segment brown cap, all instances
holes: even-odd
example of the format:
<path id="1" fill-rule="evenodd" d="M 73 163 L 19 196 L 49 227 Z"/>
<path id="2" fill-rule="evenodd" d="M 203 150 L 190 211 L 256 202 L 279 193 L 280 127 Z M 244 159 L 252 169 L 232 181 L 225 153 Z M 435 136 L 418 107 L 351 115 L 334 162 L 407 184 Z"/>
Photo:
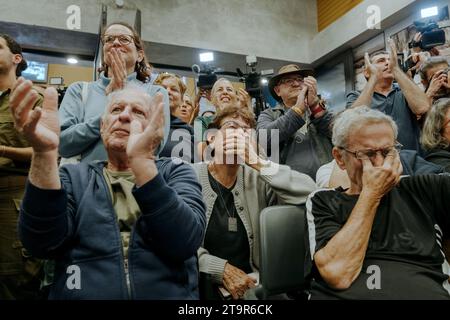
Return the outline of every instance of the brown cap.
<path id="1" fill-rule="evenodd" d="M 281 97 L 280 97 L 275 93 L 274 88 L 283 77 L 289 75 L 293 74 L 297 74 L 303 76 L 303 77 L 314 76 L 314 71 L 310 69 L 301 69 L 298 65 L 292 64 L 288 65 L 286 65 L 280 68 L 277 75 L 273 76 L 270 80 L 268 84 L 269 90 L 272 96 L 278 101 L 282 101 Z"/>

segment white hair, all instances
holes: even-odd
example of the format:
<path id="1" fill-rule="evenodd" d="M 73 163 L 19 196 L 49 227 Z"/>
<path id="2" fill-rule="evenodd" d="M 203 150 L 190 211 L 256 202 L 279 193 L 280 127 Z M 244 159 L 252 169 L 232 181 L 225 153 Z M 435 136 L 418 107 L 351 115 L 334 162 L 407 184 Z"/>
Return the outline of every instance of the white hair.
<path id="1" fill-rule="evenodd" d="M 397 139 L 398 131 L 398 127 L 391 117 L 377 110 L 364 106 L 360 106 L 345 110 L 336 117 L 333 126 L 333 132 L 332 141 L 334 146 L 339 147 L 347 147 L 348 138 L 356 129 L 370 123 L 386 123 L 390 125 L 394 133 L 394 138 Z"/>
<path id="2" fill-rule="evenodd" d="M 105 118 L 109 113 L 109 108 L 120 95 L 124 94 L 124 92 L 132 91 L 137 92 L 143 94 L 146 98 L 147 99 L 151 99 L 151 98 L 147 92 L 143 87 L 138 85 L 134 83 L 130 83 L 120 90 L 114 91 L 108 95 L 107 103 L 103 113 L 102 120 L 106 119 Z"/>

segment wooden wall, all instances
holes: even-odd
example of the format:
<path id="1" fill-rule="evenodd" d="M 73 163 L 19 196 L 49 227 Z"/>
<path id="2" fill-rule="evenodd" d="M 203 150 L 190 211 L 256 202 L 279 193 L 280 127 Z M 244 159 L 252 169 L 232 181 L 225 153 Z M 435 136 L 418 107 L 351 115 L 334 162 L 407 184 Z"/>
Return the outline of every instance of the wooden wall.
<path id="1" fill-rule="evenodd" d="M 317 0 L 318 31 L 320 32 L 335 21 L 339 19 L 349 11 L 362 2 L 364 0 Z"/>

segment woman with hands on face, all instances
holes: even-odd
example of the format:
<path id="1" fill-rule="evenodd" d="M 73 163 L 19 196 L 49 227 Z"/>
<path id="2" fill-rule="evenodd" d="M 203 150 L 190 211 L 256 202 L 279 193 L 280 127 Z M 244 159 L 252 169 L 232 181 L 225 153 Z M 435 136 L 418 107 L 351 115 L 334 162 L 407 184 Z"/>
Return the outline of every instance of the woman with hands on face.
<path id="1" fill-rule="evenodd" d="M 93 160 L 105 160 L 107 156 L 103 143 L 100 137 L 100 118 L 103 113 L 110 94 L 123 88 L 130 83 L 143 87 L 150 96 L 154 96 L 160 91 L 163 95 L 166 132 L 168 135 L 170 120 L 169 99 L 166 91 L 162 87 L 152 85 L 149 81 L 151 71 L 145 55 L 143 43 L 138 34 L 130 25 L 120 22 L 115 22 L 106 27 L 101 36 L 103 58 L 99 79 L 93 82 L 77 82 L 69 86 L 59 109 L 59 117 L 61 128 L 61 136 L 59 152 L 63 158 L 70 158 L 77 162 L 89 162 Z"/>
<path id="2" fill-rule="evenodd" d="M 201 278 L 211 279 L 210 283 L 214 289 L 210 295 L 201 292 L 201 297 L 208 299 L 219 299 L 217 287 L 222 286 L 229 291 L 233 299 L 245 298 L 246 293 L 256 285 L 256 279 L 248 274 L 257 274 L 259 267 L 259 217 L 262 210 L 269 206 L 277 204 L 291 204 L 296 205 L 304 203 L 308 194 L 315 189 L 315 183 L 309 176 L 293 171 L 287 166 L 275 164 L 260 153 L 256 140 L 254 115 L 247 108 L 243 108 L 237 102 L 220 110 L 208 129 L 216 129 L 211 139 L 213 154 L 211 161 L 193 165 L 202 186 L 203 197 L 207 207 L 207 227 L 202 247 L 198 250 Z"/>

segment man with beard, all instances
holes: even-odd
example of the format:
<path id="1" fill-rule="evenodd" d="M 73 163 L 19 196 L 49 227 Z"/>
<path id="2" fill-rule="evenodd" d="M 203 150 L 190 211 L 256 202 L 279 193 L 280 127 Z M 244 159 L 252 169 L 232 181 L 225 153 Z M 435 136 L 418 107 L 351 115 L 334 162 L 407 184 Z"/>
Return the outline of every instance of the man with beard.
<path id="1" fill-rule="evenodd" d="M 347 99 L 347 107 L 357 107 L 365 105 L 391 116 L 399 128 L 399 134 L 398 141 L 403 145 L 404 149 L 421 151 L 420 144 L 420 129 L 418 119 L 430 109 L 431 104 L 428 98 L 414 82 L 403 72 L 398 64 L 396 49 L 394 43 L 390 41 L 391 52 L 380 51 L 373 53 L 370 57 L 366 52 L 365 59 L 365 68 L 364 75 L 368 81 L 363 91 L 359 92 L 355 91 L 348 94 Z M 394 84 L 394 80 L 397 82 L 398 86 Z"/>
<path id="2" fill-rule="evenodd" d="M 10 100 L 11 92 L 16 85 L 18 76 L 27 68 L 27 63 L 22 55 L 22 49 L 16 41 L 6 34 L 0 34 L 0 300 L 37 299 L 43 297 L 39 291 L 40 282 L 38 276 L 41 269 L 41 262 L 31 258 L 22 245 L 18 238 L 17 229 L 17 223 L 20 201 L 22 199 L 33 150 L 23 136 L 16 130 L 10 109 Z M 36 99 L 34 106 L 41 104 L 42 98 L 34 91 Z"/>
<path id="3" fill-rule="evenodd" d="M 421 66 L 420 73 L 425 90 L 426 94 L 432 103 L 441 98 L 450 97 L 450 88 L 448 82 L 449 65 L 447 59 L 441 56 L 434 56 L 436 57 L 431 57 Z"/>

